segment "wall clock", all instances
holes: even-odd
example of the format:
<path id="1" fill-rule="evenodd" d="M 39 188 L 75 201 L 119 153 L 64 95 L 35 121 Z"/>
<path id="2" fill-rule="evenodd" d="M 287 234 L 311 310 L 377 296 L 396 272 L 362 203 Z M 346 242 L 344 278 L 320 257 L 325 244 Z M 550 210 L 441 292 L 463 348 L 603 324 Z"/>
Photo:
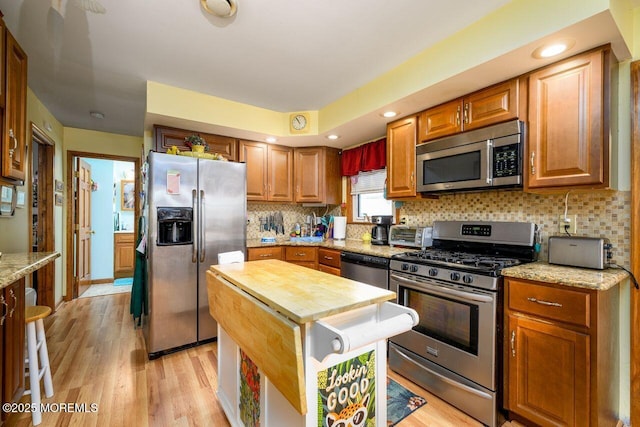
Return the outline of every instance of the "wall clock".
<path id="1" fill-rule="evenodd" d="M 309 128 L 309 115 L 306 113 L 295 113 L 290 115 L 289 126 L 290 124 L 290 133 L 304 133 L 308 132 Z"/>

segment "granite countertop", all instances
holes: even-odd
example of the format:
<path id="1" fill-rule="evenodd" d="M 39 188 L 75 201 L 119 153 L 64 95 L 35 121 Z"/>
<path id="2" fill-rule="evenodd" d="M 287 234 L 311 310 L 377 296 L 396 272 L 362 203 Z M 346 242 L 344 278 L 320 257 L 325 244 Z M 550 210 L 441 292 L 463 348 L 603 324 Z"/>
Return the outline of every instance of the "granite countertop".
<path id="1" fill-rule="evenodd" d="M 505 277 L 509 277 L 544 282 L 574 287 L 598 290 L 607 290 L 624 280 L 629 276 L 624 270 L 612 268 L 600 270 L 554 265 L 541 261 L 524 264 L 503 269 L 502 273 Z"/>
<path id="2" fill-rule="evenodd" d="M 246 242 L 246 248 L 254 248 L 274 246 L 314 246 L 345 251 L 360 253 L 368 255 L 377 256 L 388 258 L 395 254 L 402 253 L 415 249 L 410 248 L 392 247 L 385 245 L 373 245 L 369 243 L 365 243 L 360 239 L 335 240 L 331 239 L 320 242 L 293 242 L 288 240 L 288 238 L 283 238 L 282 240 L 278 240 L 274 243 L 261 243 L 261 239 L 248 239 Z"/>
<path id="3" fill-rule="evenodd" d="M 29 252 L 27 253 L 3 253 L 0 259 L 0 289 L 1 289 L 22 278 L 48 264 L 60 256 L 60 252 Z"/>
<path id="4" fill-rule="evenodd" d="M 210 266 L 212 272 L 223 277 L 236 286 L 296 323 L 301 324 L 321 319 L 330 315 L 346 312 L 364 306 L 395 299 L 395 293 L 387 290 L 283 261 L 274 259 Z"/>

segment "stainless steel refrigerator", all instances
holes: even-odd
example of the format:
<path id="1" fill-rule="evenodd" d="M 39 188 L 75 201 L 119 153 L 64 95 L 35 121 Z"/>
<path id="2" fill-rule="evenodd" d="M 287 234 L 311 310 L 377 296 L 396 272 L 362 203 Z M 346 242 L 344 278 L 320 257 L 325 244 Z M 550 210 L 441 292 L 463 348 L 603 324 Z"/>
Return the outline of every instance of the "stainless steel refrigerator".
<path id="1" fill-rule="evenodd" d="M 148 156 L 148 229 L 147 236 L 148 270 L 148 314 L 143 320 L 143 329 L 149 358 L 154 358 L 170 350 L 207 341 L 217 336 L 217 325 L 209 313 L 206 279 L 205 274 L 210 265 L 217 264 L 218 253 L 237 251 L 245 253 L 246 237 L 246 165 L 241 163 L 218 161 L 152 152 Z"/>

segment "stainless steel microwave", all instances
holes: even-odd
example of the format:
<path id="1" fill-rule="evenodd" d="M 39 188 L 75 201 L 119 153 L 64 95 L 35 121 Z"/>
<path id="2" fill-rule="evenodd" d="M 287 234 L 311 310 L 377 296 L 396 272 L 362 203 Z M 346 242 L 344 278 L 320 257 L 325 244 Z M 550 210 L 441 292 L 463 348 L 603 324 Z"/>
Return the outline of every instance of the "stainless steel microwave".
<path id="1" fill-rule="evenodd" d="M 522 145 L 524 134 L 524 124 L 517 120 L 454 135 L 417 145 L 416 150 L 417 192 L 433 192 L 498 188 L 503 187 L 522 187 Z"/>

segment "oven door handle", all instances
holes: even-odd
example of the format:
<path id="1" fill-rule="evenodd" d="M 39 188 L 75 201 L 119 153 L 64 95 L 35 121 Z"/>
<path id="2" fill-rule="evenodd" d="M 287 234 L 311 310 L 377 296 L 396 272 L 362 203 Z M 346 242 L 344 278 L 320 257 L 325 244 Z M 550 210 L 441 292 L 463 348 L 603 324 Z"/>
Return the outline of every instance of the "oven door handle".
<path id="1" fill-rule="evenodd" d="M 458 297 L 459 298 L 479 302 L 490 303 L 495 299 L 491 296 L 481 295 L 469 292 L 463 292 L 433 284 L 429 285 L 438 289 L 426 289 L 417 282 L 405 278 L 394 274 L 390 274 L 391 280 L 395 280 L 406 286 L 417 291 L 433 291 L 441 294 Z"/>

